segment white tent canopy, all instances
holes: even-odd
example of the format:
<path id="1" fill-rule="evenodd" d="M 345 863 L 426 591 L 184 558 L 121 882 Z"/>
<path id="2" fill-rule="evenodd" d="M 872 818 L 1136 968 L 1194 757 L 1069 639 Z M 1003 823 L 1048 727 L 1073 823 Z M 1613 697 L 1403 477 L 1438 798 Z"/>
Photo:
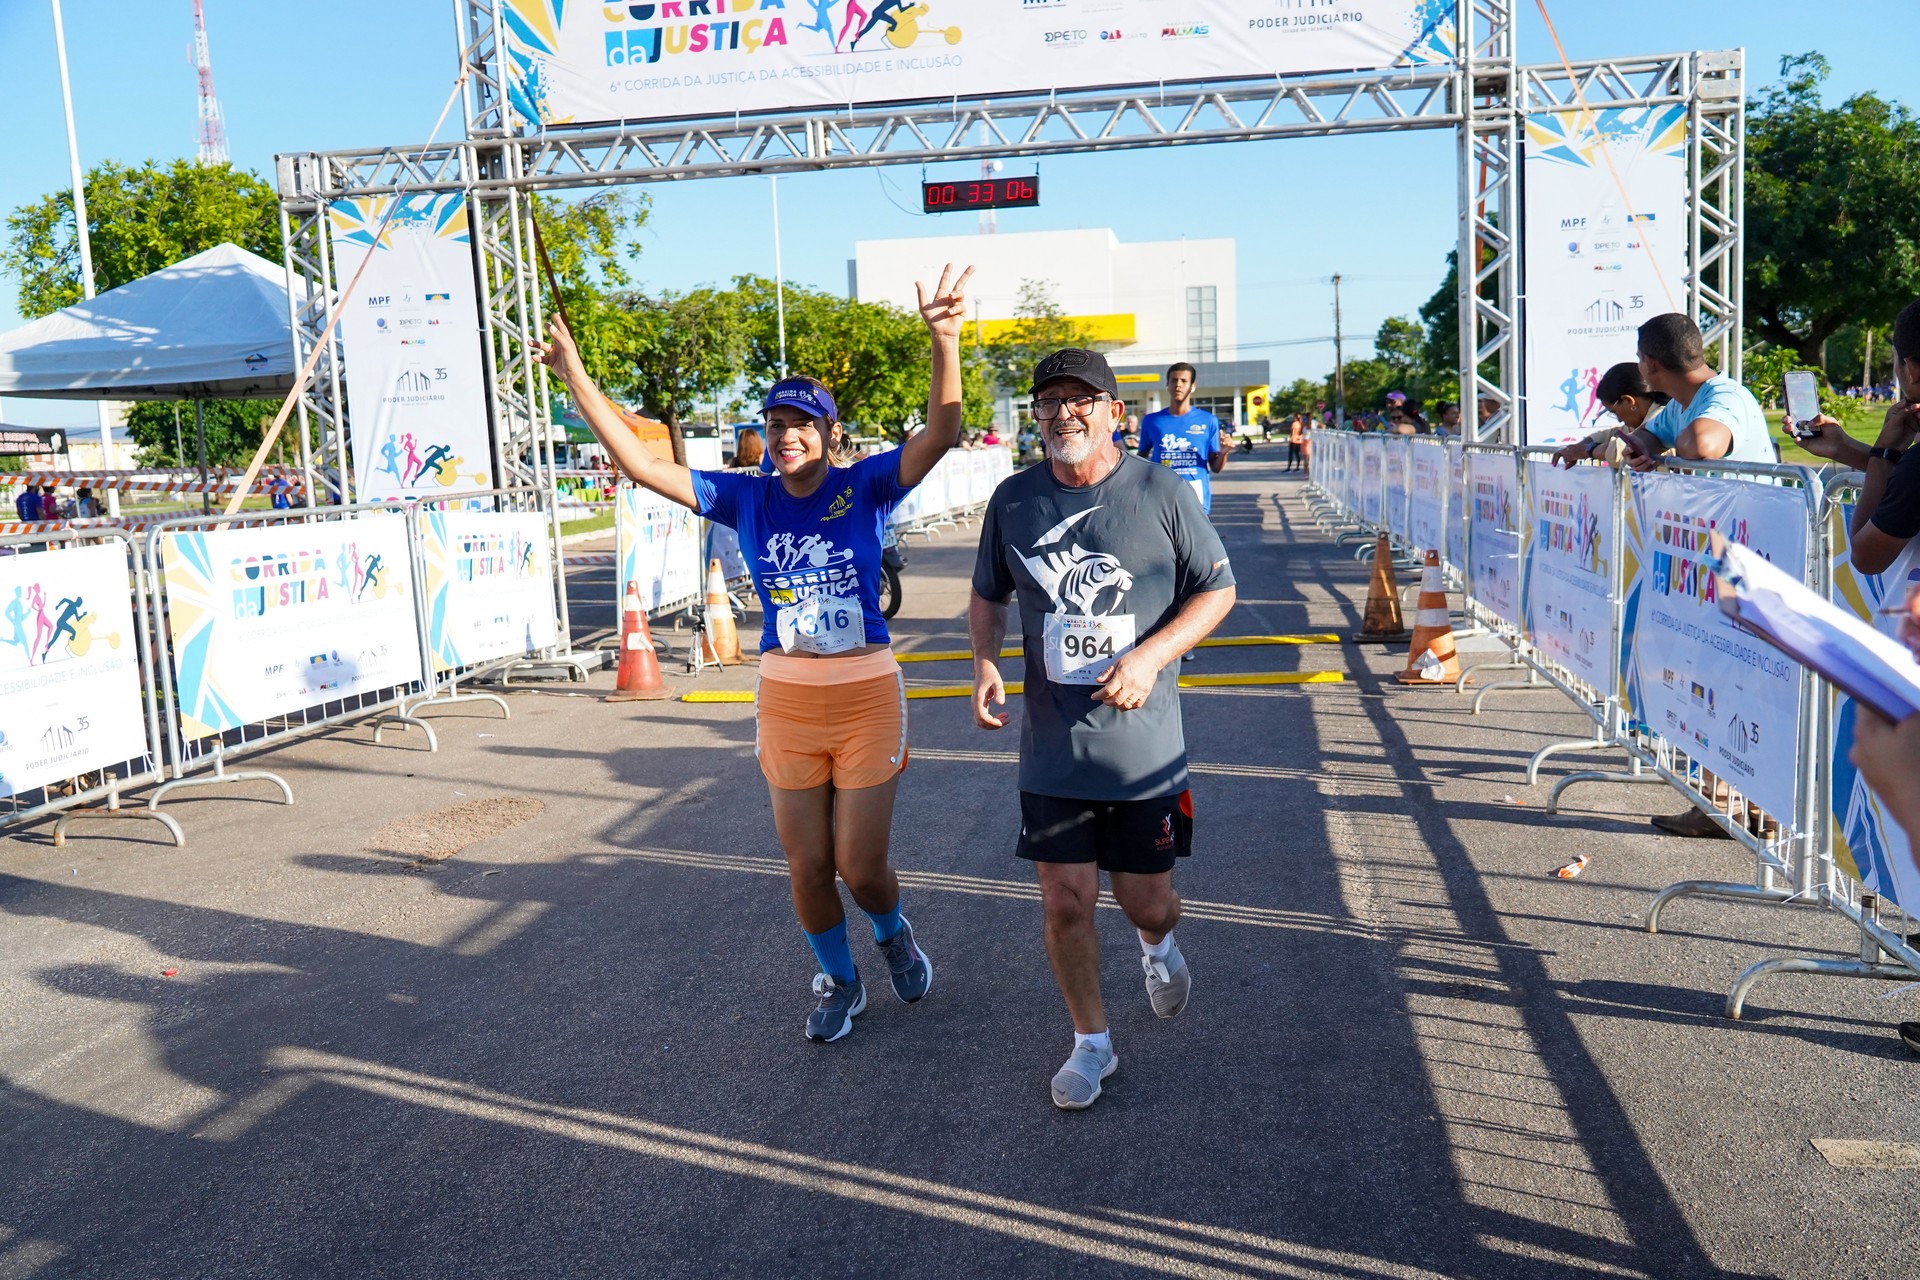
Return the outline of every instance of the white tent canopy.
<path id="1" fill-rule="evenodd" d="M 290 339 L 286 274 L 283 267 L 228 242 L 0 336 L 0 395 L 112 400 L 276 397 L 290 389 L 296 369 Z"/>

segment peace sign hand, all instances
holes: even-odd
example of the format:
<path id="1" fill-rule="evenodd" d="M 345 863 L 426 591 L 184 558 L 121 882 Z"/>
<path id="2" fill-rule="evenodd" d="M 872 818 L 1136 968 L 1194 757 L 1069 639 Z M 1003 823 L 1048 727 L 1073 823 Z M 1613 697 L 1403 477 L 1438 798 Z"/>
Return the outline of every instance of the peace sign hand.
<path id="1" fill-rule="evenodd" d="M 933 289 L 933 296 L 929 299 L 927 285 L 916 281 L 919 309 L 932 337 L 936 342 L 951 341 L 957 343 L 966 317 L 967 302 L 964 288 L 974 272 L 974 267 L 968 266 L 956 281 L 953 277 L 953 267 L 951 262 L 944 267 L 939 282 Z"/>

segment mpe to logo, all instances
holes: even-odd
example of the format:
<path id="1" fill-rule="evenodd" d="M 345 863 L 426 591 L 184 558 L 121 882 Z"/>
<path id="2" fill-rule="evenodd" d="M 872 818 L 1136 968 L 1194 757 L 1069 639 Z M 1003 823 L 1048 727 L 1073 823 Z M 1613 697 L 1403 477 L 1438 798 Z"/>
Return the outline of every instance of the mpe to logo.
<path id="1" fill-rule="evenodd" d="M 1045 44 L 1057 46 L 1070 46 L 1084 43 L 1088 37 L 1088 32 L 1082 28 L 1073 30 L 1059 30 L 1045 32 L 1043 38 Z"/>

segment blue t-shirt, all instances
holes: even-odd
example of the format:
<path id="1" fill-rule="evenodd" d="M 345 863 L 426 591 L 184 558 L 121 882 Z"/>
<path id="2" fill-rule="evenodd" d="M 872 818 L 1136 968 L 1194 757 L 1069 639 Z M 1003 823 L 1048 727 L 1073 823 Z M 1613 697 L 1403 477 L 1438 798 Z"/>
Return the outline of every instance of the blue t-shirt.
<path id="1" fill-rule="evenodd" d="M 764 611 L 761 651 L 843 652 L 864 644 L 888 644 L 891 638 L 878 604 L 883 534 L 889 515 L 912 489 L 899 483 L 899 449 L 864 457 L 849 468 L 833 467 L 820 487 L 803 500 L 790 496 L 779 478 L 734 471 L 693 471 L 693 481 L 699 515 L 735 529 Z"/>
<path id="2" fill-rule="evenodd" d="M 1752 463 L 1773 463 L 1778 460 L 1761 407 L 1755 397 L 1744 386 L 1722 374 L 1717 374 L 1699 387 L 1690 404 L 1683 406 L 1677 400 L 1669 401 L 1645 421 L 1643 426 L 1668 446 L 1674 448 L 1679 435 L 1697 419 L 1707 418 L 1728 426 L 1734 439 L 1725 460 Z"/>
<path id="3" fill-rule="evenodd" d="M 1221 425 L 1216 416 L 1204 410 L 1191 409 L 1179 416 L 1163 409 L 1148 413 L 1142 420 L 1138 453 L 1141 457 L 1172 469 L 1186 480 L 1199 500 L 1203 510 L 1210 512 L 1211 484 L 1208 458 L 1222 451 Z"/>

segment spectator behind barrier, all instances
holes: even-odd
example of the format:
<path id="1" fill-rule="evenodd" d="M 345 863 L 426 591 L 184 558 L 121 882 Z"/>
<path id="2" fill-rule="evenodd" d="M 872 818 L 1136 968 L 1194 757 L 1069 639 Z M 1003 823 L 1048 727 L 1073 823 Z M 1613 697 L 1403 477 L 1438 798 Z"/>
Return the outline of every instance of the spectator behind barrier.
<path id="1" fill-rule="evenodd" d="M 1621 362 L 1610 367 L 1595 386 L 1595 399 L 1630 432 L 1641 428 L 1654 411 L 1670 402 L 1670 395 L 1650 389 L 1637 362 Z M 1597 458 L 1616 466 L 1624 450 L 1624 443 L 1613 428 L 1604 428 L 1563 446 L 1552 459 L 1559 466 L 1570 467 L 1580 461 Z"/>
<path id="2" fill-rule="evenodd" d="M 76 492 L 73 507 L 74 518 L 79 519 L 94 518 L 100 514 L 98 505 L 89 487 L 81 487 Z"/>
<path id="3" fill-rule="evenodd" d="M 1638 330 L 1639 366 L 1648 387 L 1673 399 L 1630 436 L 1625 462 L 1638 471 L 1656 468 L 1658 457 L 1670 450 L 1682 459 L 1701 461 L 1723 460 L 1751 463 L 1774 463 L 1778 460 L 1760 404 L 1746 388 L 1708 366 L 1704 360 L 1704 339 L 1697 325 L 1682 313 L 1667 313 L 1648 320 Z"/>
<path id="4" fill-rule="evenodd" d="M 1873 447 L 1864 446 L 1847 435 L 1836 420 L 1823 414 L 1812 422 L 1818 432 L 1799 441 L 1811 453 L 1863 472 L 1866 478 L 1850 524 L 1850 558 L 1856 571 L 1873 575 L 1889 569 L 1920 530 L 1920 455 L 1912 447 L 1920 431 L 1920 302 L 1909 303 L 1896 318 L 1892 332 L 1896 394 Z"/>
<path id="5" fill-rule="evenodd" d="M 737 450 L 731 465 L 734 470 L 759 470 L 764 456 L 764 448 L 760 434 L 754 431 L 743 431 L 738 435 Z"/>
<path id="6" fill-rule="evenodd" d="M 15 500 L 17 518 L 24 523 L 30 523 L 38 520 L 40 507 L 39 496 L 33 484 L 29 483 L 23 486 L 21 491 Z"/>

